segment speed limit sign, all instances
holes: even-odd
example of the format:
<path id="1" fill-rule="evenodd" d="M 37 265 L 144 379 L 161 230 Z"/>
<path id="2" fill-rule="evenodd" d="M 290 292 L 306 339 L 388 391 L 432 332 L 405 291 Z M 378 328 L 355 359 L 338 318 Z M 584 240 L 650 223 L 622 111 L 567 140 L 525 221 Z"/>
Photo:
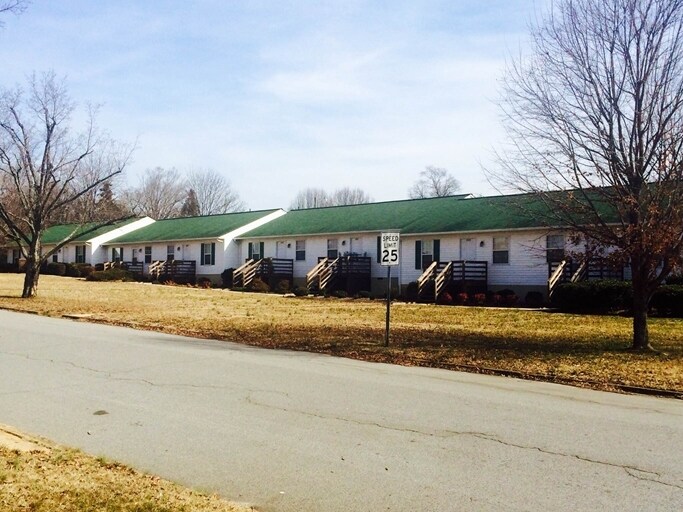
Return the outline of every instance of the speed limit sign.
<path id="1" fill-rule="evenodd" d="M 399 265 L 399 256 L 400 234 L 396 232 L 386 232 L 381 233 L 380 258 L 380 264 L 383 266 L 394 266 Z"/>

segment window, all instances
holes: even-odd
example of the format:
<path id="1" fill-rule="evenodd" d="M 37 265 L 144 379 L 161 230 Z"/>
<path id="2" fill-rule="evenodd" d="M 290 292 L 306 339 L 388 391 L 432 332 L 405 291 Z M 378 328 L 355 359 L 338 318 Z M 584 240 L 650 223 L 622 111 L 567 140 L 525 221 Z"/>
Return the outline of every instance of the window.
<path id="1" fill-rule="evenodd" d="M 201 265 L 215 265 L 215 243 L 201 243 Z"/>
<path id="2" fill-rule="evenodd" d="M 248 247 L 248 259 L 259 260 L 263 258 L 264 254 L 264 242 L 249 242 Z"/>
<path id="3" fill-rule="evenodd" d="M 422 269 L 426 269 L 434 260 L 433 253 L 433 240 L 422 240 L 422 248 L 421 263 Z"/>
<path id="4" fill-rule="evenodd" d="M 76 253 L 75 258 L 75 262 L 78 263 L 85 263 L 85 252 L 86 246 L 84 245 L 77 245 L 75 248 Z"/>
<path id="5" fill-rule="evenodd" d="M 173 261 L 175 258 L 175 247 L 172 245 L 168 245 L 167 248 L 167 256 L 166 260 L 169 261 Z"/>
<path id="6" fill-rule="evenodd" d="M 144 259 L 145 263 L 151 263 L 152 261 L 152 248 L 151 246 L 147 246 L 144 249 L 144 253 L 145 255 Z"/>
<path id="7" fill-rule="evenodd" d="M 58 261 L 58 254 L 56 253 L 55 252 L 52 256 L 52 262 L 57 263 Z"/>
<path id="8" fill-rule="evenodd" d="M 111 261 L 114 262 L 121 262 L 123 259 L 123 249 L 122 247 L 116 248 L 118 247 L 113 247 L 112 250 L 112 256 Z"/>
<path id="9" fill-rule="evenodd" d="M 495 264 L 502 263 L 509 263 L 509 237 L 493 237 L 493 258 L 492 262 Z"/>
<path id="10" fill-rule="evenodd" d="M 415 243 L 415 269 L 424 270 L 434 261 L 439 261 L 440 257 L 440 239 L 435 239 L 433 240 L 417 240 Z"/>
<path id="11" fill-rule="evenodd" d="M 306 241 L 304 240 L 297 240 L 296 243 L 296 261 L 305 261 L 306 257 L 305 251 L 306 247 Z"/>
<path id="12" fill-rule="evenodd" d="M 547 235 L 546 242 L 547 262 L 556 262 L 561 261 L 565 259 L 565 242 L 564 235 L 558 234 L 553 235 Z"/>
<path id="13" fill-rule="evenodd" d="M 21 250 L 19 249 L 13 249 L 12 254 L 12 261 L 13 263 L 17 263 L 21 258 Z"/>
<path id="14" fill-rule="evenodd" d="M 327 242 L 327 258 L 332 259 L 336 259 L 338 256 L 338 239 L 328 239 Z"/>

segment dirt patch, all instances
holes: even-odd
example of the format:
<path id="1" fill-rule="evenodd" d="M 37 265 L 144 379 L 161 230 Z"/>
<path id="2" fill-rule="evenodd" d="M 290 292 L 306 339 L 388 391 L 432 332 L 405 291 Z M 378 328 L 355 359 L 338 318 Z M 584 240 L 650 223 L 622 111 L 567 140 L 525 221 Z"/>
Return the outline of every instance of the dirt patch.
<path id="1" fill-rule="evenodd" d="M 0 424 L 0 446 L 9 450 L 21 452 L 46 452 L 50 449 L 41 443 L 39 440 L 32 438 L 6 425 Z"/>

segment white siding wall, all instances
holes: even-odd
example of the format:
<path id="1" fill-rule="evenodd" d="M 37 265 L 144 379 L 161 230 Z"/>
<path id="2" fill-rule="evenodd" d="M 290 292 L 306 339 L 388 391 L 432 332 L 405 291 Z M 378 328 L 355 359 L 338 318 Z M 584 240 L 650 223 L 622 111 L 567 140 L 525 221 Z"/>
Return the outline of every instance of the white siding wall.
<path id="1" fill-rule="evenodd" d="M 145 247 L 152 246 L 152 261 L 165 261 L 167 258 L 167 246 L 173 246 L 174 250 L 174 256 L 176 260 L 192 260 L 196 261 L 196 269 L 197 275 L 211 275 L 220 274 L 225 268 L 224 264 L 225 256 L 224 245 L 222 240 L 215 240 L 195 241 L 185 241 L 106 245 L 99 248 L 99 257 L 105 261 L 111 261 L 111 255 L 112 247 L 123 247 L 123 260 L 127 262 L 131 262 L 134 254 L 138 262 L 144 262 L 145 254 Z M 201 243 L 216 243 L 215 256 L 215 265 L 201 265 Z M 147 272 L 147 265 L 145 265 L 145 272 Z"/>
<path id="2" fill-rule="evenodd" d="M 245 239 L 240 241 L 239 248 L 240 262 L 244 262 L 248 256 L 248 246 L 250 242 L 255 243 L 264 242 L 264 257 L 276 257 L 294 260 L 294 278 L 304 278 L 309 271 L 318 263 L 318 257 L 327 257 L 327 239 L 337 238 L 338 242 L 337 248 L 340 256 L 346 253 L 360 251 L 360 256 L 372 257 L 372 277 L 380 277 L 386 274 L 386 268 L 382 271 L 380 266 L 376 261 L 376 240 L 378 235 L 372 234 L 363 235 L 359 234 L 341 234 L 339 235 L 324 235 L 320 236 L 271 238 L 261 239 Z M 306 260 L 296 261 L 296 240 L 305 240 Z"/>
<path id="3" fill-rule="evenodd" d="M 415 268 L 415 241 L 440 239 L 440 261 L 462 260 L 461 247 L 462 240 L 475 239 L 475 261 L 488 261 L 488 270 L 489 286 L 493 287 L 511 285 L 541 286 L 547 284 L 548 272 L 545 251 L 545 231 L 531 231 L 527 232 L 506 232 L 477 234 L 427 235 L 420 237 L 402 237 L 401 250 L 401 283 L 405 285 L 409 282 L 414 281 L 421 275 L 422 271 Z M 509 241 L 509 252 L 508 263 L 493 263 L 493 237 L 507 237 Z"/>
<path id="4" fill-rule="evenodd" d="M 503 232 L 413 236 L 402 236 L 400 252 L 401 266 L 392 269 L 392 277 L 398 277 L 402 286 L 414 281 L 421 275 L 422 270 L 415 268 L 415 241 L 440 239 L 440 261 L 461 260 L 461 241 L 471 239 L 475 241 L 475 261 L 488 261 L 489 286 L 494 289 L 509 286 L 546 286 L 548 277 L 548 268 L 545 249 L 546 230 Z M 302 278 L 318 263 L 318 257 L 327 256 L 327 238 L 338 238 L 338 250 L 342 255 L 355 244 L 362 246 L 362 253 L 372 258 L 372 278 L 386 278 L 387 269 L 377 262 L 376 247 L 378 234 L 364 235 L 324 235 L 320 236 L 253 239 L 241 240 L 238 247 L 239 261 L 244 263 L 248 254 L 248 243 L 264 242 L 264 257 L 276 257 L 276 243 L 281 241 L 279 258 L 295 259 L 296 239 L 306 240 L 306 261 L 294 261 L 294 278 Z M 509 252 L 508 263 L 493 263 L 493 238 L 501 236 L 509 239 Z"/>

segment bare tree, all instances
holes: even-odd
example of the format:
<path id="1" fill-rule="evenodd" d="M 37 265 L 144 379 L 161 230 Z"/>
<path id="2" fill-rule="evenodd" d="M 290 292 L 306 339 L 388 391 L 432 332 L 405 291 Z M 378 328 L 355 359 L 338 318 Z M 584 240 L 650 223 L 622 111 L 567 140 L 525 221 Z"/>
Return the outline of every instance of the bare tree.
<path id="1" fill-rule="evenodd" d="M 71 134 L 69 127 L 74 106 L 67 93 L 64 82 L 56 79 L 54 72 L 30 78 L 28 90 L 4 90 L 0 95 L 0 172 L 3 189 L 0 193 L 0 229 L 6 238 L 20 246 L 26 261 L 26 274 L 21 297 L 28 298 L 37 294 L 41 264 L 52 254 L 78 235 L 85 234 L 120 219 L 113 218 L 103 222 L 77 227 L 50 251 L 42 251 L 41 236 L 53 222 L 59 212 L 122 172 L 130 156 L 130 149 L 122 152 L 111 141 L 99 134 L 95 126 L 92 109 L 89 113 L 85 130 L 79 134 Z M 85 173 L 90 176 L 84 185 L 80 180 Z M 93 168 L 88 164 L 97 161 L 101 164 Z M 101 159 L 95 160 L 95 155 L 104 155 Z M 83 212 L 83 217 L 88 217 L 88 212 Z"/>
<path id="2" fill-rule="evenodd" d="M 227 213 L 245 209 L 245 204 L 241 201 L 237 192 L 232 188 L 230 183 L 225 177 L 214 170 L 210 169 L 196 169 L 189 172 L 187 178 L 188 187 L 195 191 L 198 207 L 199 215 L 209 215 Z"/>
<path id="3" fill-rule="evenodd" d="M 293 210 L 302 209 L 324 207 L 330 205 L 330 200 L 326 191 L 318 188 L 307 188 L 298 192 L 291 204 L 289 208 Z"/>
<path id="4" fill-rule="evenodd" d="M 128 208 L 137 215 L 145 215 L 157 220 L 175 217 L 179 215 L 186 193 L 184 181 L 176 168 L 166 169 L 157 167 L 145 171 L 138 186 L 127 190 L 123 197 L 124 202 Z"/>
<path id="5" fill-rule="evenodd" d="M 369 194 L 359 188 L 344 187 L 333 191 L 332 193 L 327 193 L 325 190 L 317 188 L 307 188 L 299 191 L 295 198 L 290 205 L 290 209 L 294 210 L 299 209 L 314 208 L 360 204 L 369 203 L 372 199 Z"/>
<path id="6" fill-rule="evenodd" d="M 331 194 L 329 196 L 329 206 L 336 206 L 360 204 L 368 203 L 372 201 L 372 198 L 366 192 L 359 188 L 344 187 L 336 190 Z"/>
<path id="7" fill-rule="evenodd" d="M 409 197 L 415 199 L 419 198 L 442 197 L 455 194 L 460 188 L 460 182 L 450 174 L 447 169 L 431 166 L 427 166 L 423 172 L 421 170 L 420 177 L 409 190 Z"/>
<path id="8" fill-rule="evenodd" d="M 89 190 L 74 201 L 60 209 L 51 220 L 58 223 L 80 223 L 99 222 L 114 218 L 122 218 L 132 216 L 132 212 L 125 207 L 115 196 L 114 188 L 119 184 L 120 173 L 105 182 L 98 183 L 101 170 L 108 167 L 112 158 L 109 152 L 90 153 L 82 160 L 80 172 L 74 178 L 70 186 L 71 190 Z M 125 152 L 125 148 L 119 148 L 113 150 Z"/>
<path id="9" fill-rule="evenodd" d="M 194 189 L 190 188 L 184 201 L 180 211 L 180 215 L 184 217 L 192 216 L 196 216 L 200 215 L 199 205 L 197 200 L 197 196 Z"/>
<path id="10" fill-rule="evenodd" d="M 0 14 L 9 12 L 10 13 L 19 14 L 23 12 L 26 8 L 28 2 L 25 0 L 4 0 L 0 2 Z M 0 19 L 0 26 L 1 28 L 4 24 Z"/>
<path id="11" fill-rule="evenodd" d="M 546 204 L 549 225 L 566 226 L 589 242 L 615 250 L 612 255 L 631 267 L 633 292 L 633 350 L 650 350 L 646 312 L 653 292 L 682 260 L 683 232 L 683 0 L 566 0 L 556 3 L 532 30 L 533 52 L 529 59 L 514 59 L 506 77 L 502 104 L 512 147 L 501 155 L 501 168 L 494 177 L 501 185 L 531 193 Z"/>

